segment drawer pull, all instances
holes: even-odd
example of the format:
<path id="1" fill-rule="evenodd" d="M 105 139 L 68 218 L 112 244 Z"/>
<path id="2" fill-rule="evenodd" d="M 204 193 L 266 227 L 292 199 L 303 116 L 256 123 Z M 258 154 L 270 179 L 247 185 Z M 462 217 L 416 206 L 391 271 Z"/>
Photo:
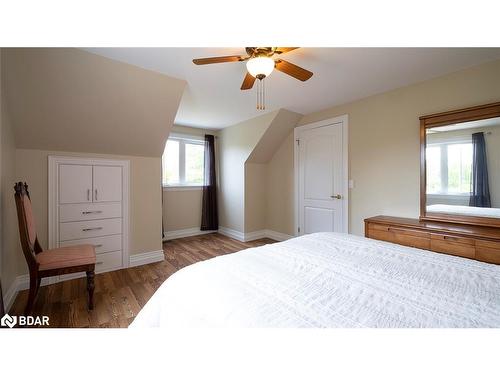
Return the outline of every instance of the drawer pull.
<path id="1" fill-rule="evenodd" d="M 104 227 L 95 227 L 93 228 L 85 228 L 81 230 L 85 232 L 87 231 L 100 230 L 104 229 L 102 228 Z"/>
<path id="2" fill-rule="evenodd" d="M 103 244 L 97 244 L 93 246 L 96 248 L 98 248 L 103 246 Z"/>
<path id="3" fill-rule="evenodd" d="M 102 261 L 98 261 L 100 262 L 96 262 L 96 265 L 101 265 L 105 262 Z"/>
<path id="4" fill-rule="evenodd" d="M 99 214 L 103 212 L 104 211 L 99 210 L 95 210 L 97 211 L 83 211 L 82 214 L 94 214 L 92 213 L 96 214 Z"/>

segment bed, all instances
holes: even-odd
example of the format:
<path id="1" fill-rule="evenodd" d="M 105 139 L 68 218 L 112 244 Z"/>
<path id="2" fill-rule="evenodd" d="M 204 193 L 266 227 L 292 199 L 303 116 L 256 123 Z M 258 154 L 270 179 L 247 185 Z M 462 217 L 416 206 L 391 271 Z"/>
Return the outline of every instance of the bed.
<path id="1" fill-rule="evenodd" d="M 446 214 L 459 215 L 476 216 L 494 218 L 500 218 L 500 208 L 473 207 L 469 206 L 459 205 L 434 204 L 426 207 L 427 213 L 442 213 Z"/>
<path id="2" fill-rule="evenodd" d="M 249 249 L 194 264 L 178 271 L 165 281 L 136 317 L 130 327 L 160 327 L 170 329 L 212 327 L 400 327 L 500 327 L 500 266 L 398 245 L 346 234 L 330 233 L 314 233 L 282 242 Z"/>

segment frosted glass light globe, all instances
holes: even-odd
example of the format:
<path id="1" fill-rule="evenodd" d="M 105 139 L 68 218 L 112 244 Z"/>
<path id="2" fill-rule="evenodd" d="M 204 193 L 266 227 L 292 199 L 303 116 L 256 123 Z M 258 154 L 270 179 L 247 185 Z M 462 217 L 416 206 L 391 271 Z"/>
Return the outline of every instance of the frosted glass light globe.
<path id="1" fill-rule="evenodd" d="M 266 77 L 270 75 L 274 69 L 275 63 L 273 59 L 269 57 L 262 56 L 249 59 L 246 64 L 248 72 L 255 77 L 260 74 L 264 75 Z"/>

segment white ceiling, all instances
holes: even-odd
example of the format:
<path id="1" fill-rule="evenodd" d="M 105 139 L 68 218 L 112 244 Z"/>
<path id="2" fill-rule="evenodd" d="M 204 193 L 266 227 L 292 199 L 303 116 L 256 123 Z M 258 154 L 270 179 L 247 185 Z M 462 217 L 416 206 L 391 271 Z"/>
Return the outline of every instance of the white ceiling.
<path id="1" fill-rule="evenodd" d="M 302 48 L 285 54 L 283 58 L 314 72 L 314 76 L 306 82 L 296 80 L 278 71 L 274 71 L 266 80 L 266 105 L 268 111 L 284 108 L 302 114 L 307 114 L 372 95 L 432 78 L 491 60 L 500 59 L 500 48 Z M 188 81 L 175 121 L 175 124 L 207 128 L 223 128 L 264 113 L 255 109 L 256 99 L 255 90 L 241 91 L 240 86 L 246 71 L 245 62 L 197 66 L 192 63 L 193 58 L 240 54 L 244 55 L 244 48 L 86 48 L 87 51 Z"/>

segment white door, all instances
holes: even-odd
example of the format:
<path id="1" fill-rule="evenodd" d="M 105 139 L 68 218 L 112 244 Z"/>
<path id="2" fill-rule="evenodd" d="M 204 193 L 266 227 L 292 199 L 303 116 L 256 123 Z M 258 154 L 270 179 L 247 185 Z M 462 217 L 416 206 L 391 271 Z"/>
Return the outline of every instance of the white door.
<path id="1" fill-rule="evenodd" d="M 93 166 L 93 202 L 113 202 L 122 200 L 122 168 L 115 166 Z"/>
<path id="2" fill-rule="evenodd" d="M 63 204 L 70 203 L 77 203 L 92 202 L 92 166 L 86 165 L 62 164 L 59 167 L 59 203 Z"/>
<path id="3" fill-rule="evenodd" d="M 342 123 L 300 130 L 298 134 L 298 217 L 299 235 L 325 231 L 334 232 L 348 232 L 344 221 L 344 201 L 346 197 L 346 171 L 344 171 L 343 148 L 343 128 Z"/>

